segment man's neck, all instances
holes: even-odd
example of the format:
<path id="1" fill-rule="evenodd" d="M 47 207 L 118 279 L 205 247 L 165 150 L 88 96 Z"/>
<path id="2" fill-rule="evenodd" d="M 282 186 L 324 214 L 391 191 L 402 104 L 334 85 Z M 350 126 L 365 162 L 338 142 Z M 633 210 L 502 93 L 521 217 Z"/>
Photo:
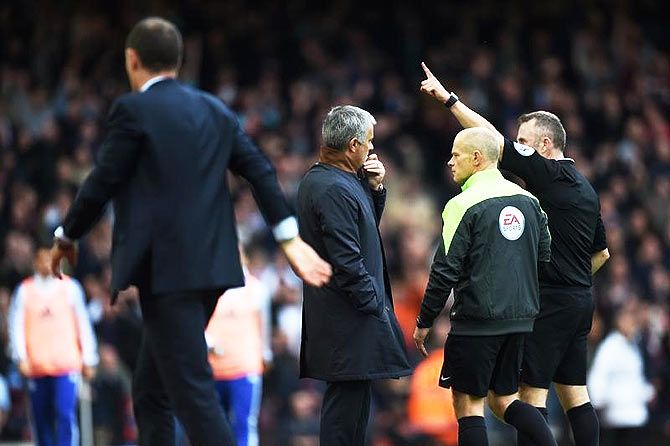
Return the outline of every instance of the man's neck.
<path id="1" fill-rule="evenodd" d="M 137 88 L 137 91 L 141 91 L 142 87 L 149 81 L 154 78 L 160 77 L 165 78 L 177 78 L 177 73 L 173 70 L 164 70 L 166 71 L 154 72 L 150 72 L 144 71 L 138 76 L 136 88 Z"/>
<path id="2" fill-rule="evenodd" d="M 350 173 L 356 173 L 357 169 L 346 156 L 344 152 L 328 147 L 321 147 L 319 157 L 319 163 L 329 165 Z"/>
<path id="3" fill-rule="evenodd" d="M 497 164 L 495 163 L 490 163 L 477 169 L 472 173 L 474 174 L 480 172 L 491 170 L 497 170 Z"/>
<path id="4" fill-rule="evenodd" d="M 557 160 L 557 161 L 560 160 L 566 159 L 566 158 L 563 153 L 559 150 L 555 149 L 552 149 L 549 154 L 548 159 Z"/>
<path id="5" fill-rule="evenodd" d="M 499 172 L 495 163 L 492 163 L 487 166 L 474 171 L 461 185 L 461 190 L 465 191 L 467 189 L 475 182 L 482 178 L 478 174 L 486 173 L 486 175 L 483 175 L 484 178 L 489 177 L 489 174 L 495 172 Z"/>

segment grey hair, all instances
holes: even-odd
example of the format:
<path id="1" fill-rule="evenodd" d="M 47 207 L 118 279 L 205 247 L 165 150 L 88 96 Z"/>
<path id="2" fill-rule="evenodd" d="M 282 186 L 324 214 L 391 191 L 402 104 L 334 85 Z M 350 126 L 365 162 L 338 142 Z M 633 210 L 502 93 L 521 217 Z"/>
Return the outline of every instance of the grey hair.
<path id="1" fill-rule="evenodd" d="M 375 118 L 367 111 L 355 106 L 348 105 L 334 107 L 329 111 L 324 120 L 322 127 L 322 139 L 325 146 L 341 151 L 345 150 L 351 140 L 355 138 L 362 143 L 366 142 L 367 133 L 370 127 L 376 124 Z"/>
<path id="2" fill-rule="evenodd" d="M 530 121 L 535 120 L 534 124 L 537 131 L 537 136 L 541 137 L 548 136 L 552 141 L 555 147 L 562 152 L 565 150 L 566 142 L 566 132 L 560 120 L 555 114 L 545 111 L 537 111 L 522 115 L 518 119 L 518 123 L 522 124 Z"/>

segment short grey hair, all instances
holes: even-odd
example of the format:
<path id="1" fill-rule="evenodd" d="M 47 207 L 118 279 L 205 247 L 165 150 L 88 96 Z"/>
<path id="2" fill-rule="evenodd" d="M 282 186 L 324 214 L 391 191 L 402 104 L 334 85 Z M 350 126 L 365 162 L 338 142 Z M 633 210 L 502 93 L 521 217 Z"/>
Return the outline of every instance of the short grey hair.
<path id="1" fill-rule="evenodd" d="M 375 118 L 367 111 L 355 106 L 348 105 L 334 107 L 329 111 L 324 120 L 322 127 L 322 139 L 325 146 L 341 151 L 345 150 L 352 139 L 356 139 L 363 143 L 365 142 L 369 128 L 377 123 Z"/>
<path id="2" fill-rule="evenodd" d="M 530 121 L 535 120 L 534 124 L 538 134 L 538 137 L 548 136 L 552 141 L 555 147 L 562 152 L 565 150 L 566 144 L 566 132 L 560 120 L 555 114 L 545 111 L 537 111 L 521 115 L 518 119 L 518 123 L 522 124 Z"/>

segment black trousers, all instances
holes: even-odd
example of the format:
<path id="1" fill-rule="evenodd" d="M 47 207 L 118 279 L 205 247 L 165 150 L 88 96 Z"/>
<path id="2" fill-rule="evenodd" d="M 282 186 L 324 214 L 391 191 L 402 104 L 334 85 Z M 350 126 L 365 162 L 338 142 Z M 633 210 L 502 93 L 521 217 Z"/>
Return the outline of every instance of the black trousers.
<path id="1" fill-rule="evenodd" d="M 208 362 L 204 330 L 215 307 L 219 293 L 215 291 L 185 292 L 154 296 L 140 288 L 140 299 L 144 321 L 142 341 L 133 380 L 133 402 L 139 434 L 139 446 L 175 446 L 174 414 L 179 418 L 193 446 L 234 446 L 234 439 L 217 397 L 211 369 Z"/>
<path id="2" fill-rule="evenodd" d="M 371 380 L 357 381 L 329 382 L 323 399 L 320 430 L 320 444 L 326 446 L 365 446 L 365 436 L 369 419 L 371 398 Z"/>

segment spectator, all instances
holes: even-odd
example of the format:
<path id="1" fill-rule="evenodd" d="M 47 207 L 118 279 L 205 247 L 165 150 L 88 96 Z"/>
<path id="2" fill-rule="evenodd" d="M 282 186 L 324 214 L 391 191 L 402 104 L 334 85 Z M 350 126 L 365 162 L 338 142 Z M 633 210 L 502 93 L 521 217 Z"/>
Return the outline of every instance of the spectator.
<path id="1" fill-rule="evenodd" d="M 645 443 L 642 427 L 646 424 L 649 416 L 647 405 L 654 395 L 653 388 L 644 375 L 643 356 L 637 341 L 639 325 L 636 303 L 630 303 L 616 310 L 614 321 L 614 329 L 603 341 L 597 351 L 588 378 L 588 386 L 594 405 L 602 414 L 602 446 L 631 446 Z"/>

